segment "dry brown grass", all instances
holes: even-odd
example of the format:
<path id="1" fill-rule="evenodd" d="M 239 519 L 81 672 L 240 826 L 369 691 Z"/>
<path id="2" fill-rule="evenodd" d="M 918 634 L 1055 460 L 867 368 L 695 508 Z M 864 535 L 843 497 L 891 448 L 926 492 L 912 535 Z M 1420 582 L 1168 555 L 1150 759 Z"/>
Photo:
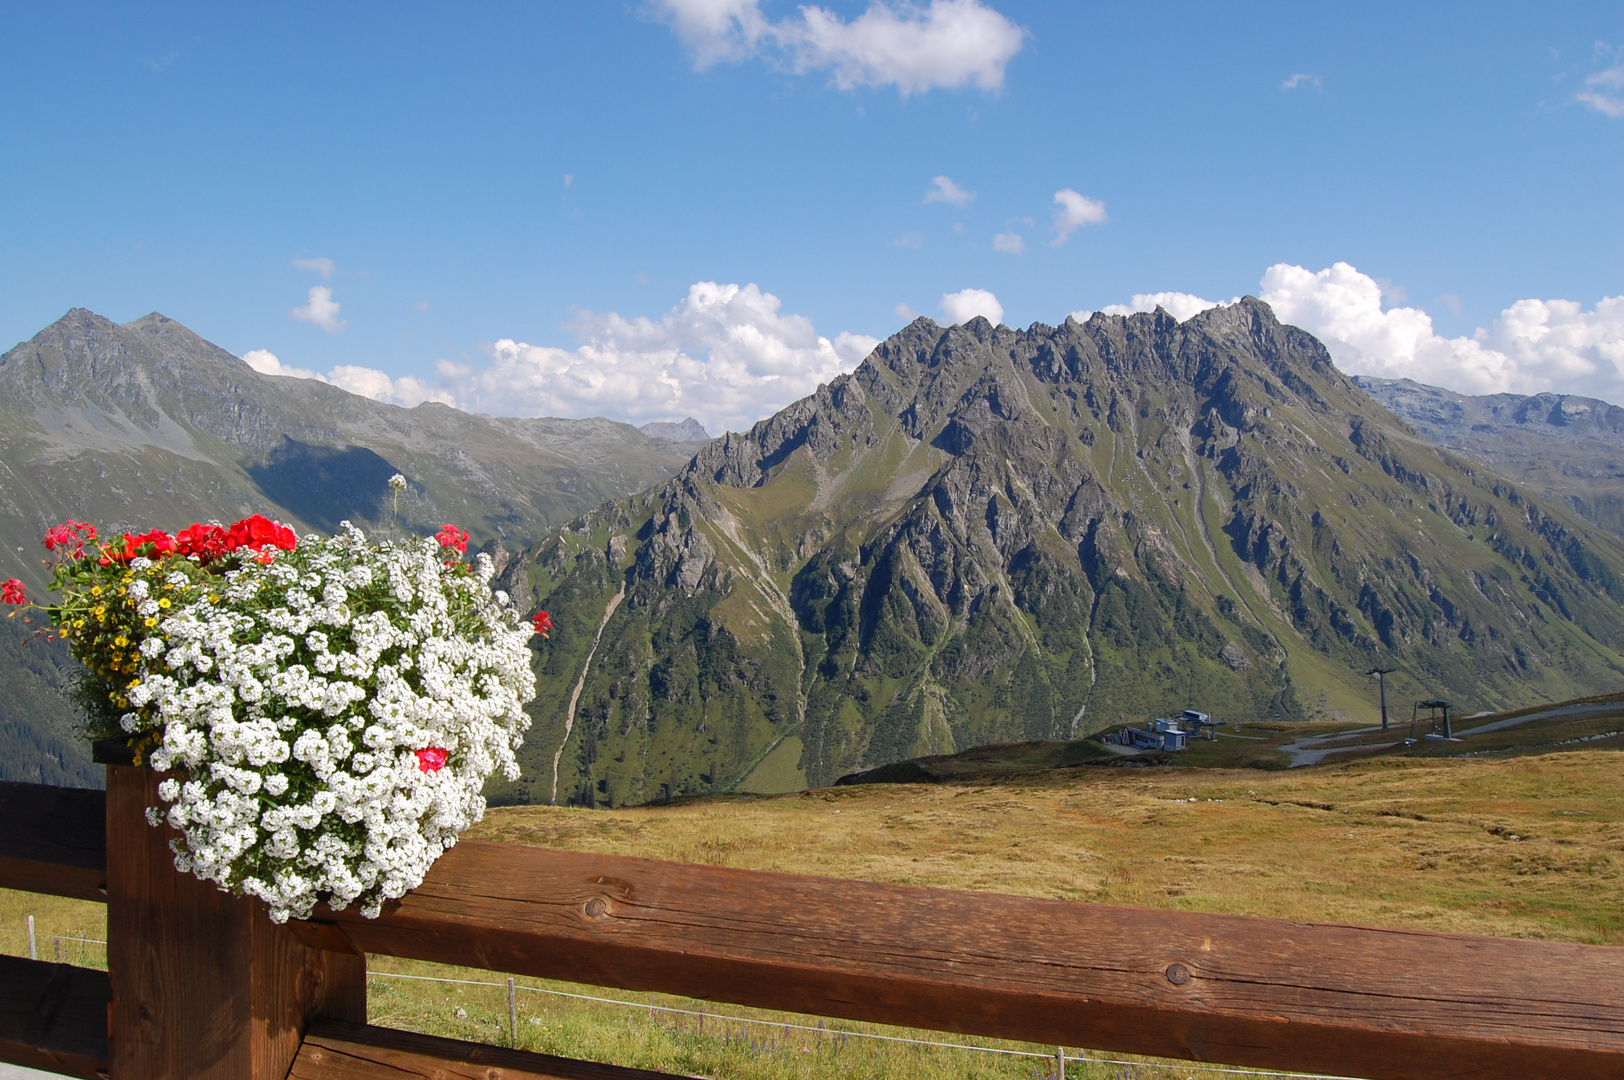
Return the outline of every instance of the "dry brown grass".
<path id="1" fill-rule="evenodd" d="M 871 785 L 775 796 L 708 799 L 667 806 L 594 811 L 544 807 L 496 809 L 473 835 L 482 839 L 821 875 L 1067 899 L 1390 927 L 1406 927 L 1596 943 L 1624 944 L 1619 868 L 1624 865 L 1624 803 L 1617 752 L 1583 751 L 1509 760 L 1384 760 L 1290 772 L 1083 768 L 1031 775 L 996 785 Z"/>

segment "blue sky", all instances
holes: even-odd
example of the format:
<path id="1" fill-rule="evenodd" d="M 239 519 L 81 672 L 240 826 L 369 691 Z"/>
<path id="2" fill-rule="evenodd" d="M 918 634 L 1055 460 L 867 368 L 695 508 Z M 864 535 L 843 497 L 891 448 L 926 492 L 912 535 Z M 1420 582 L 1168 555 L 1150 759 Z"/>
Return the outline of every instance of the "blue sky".
<path id="1" fill-rule="evenodd" d="M 1618 4 L 1132 5 L 965 0 L 880 4 L 831 0 L 811 11 L 773 0 L 637 0 L 515 5 L 7 5 L 0 13 L 0 347 L 27 338 L 75 305 L 124 321 L 158 309 L 265 370 L 309 373 L 402 404 L 433 396 L 484 411 L 647 419 L 697 415 L 713 429 L 742 426 L 850 366 L 915 312 L 945 321 L 983 311 L 1015 326 L 1160 299 L 1179 315 L 1250 292 L 1326 338 L 1344 369 L 1424 378 L 1468 391 L 1553 389 L 1623 399 L 1624 263 L 1624 8 Z"/>

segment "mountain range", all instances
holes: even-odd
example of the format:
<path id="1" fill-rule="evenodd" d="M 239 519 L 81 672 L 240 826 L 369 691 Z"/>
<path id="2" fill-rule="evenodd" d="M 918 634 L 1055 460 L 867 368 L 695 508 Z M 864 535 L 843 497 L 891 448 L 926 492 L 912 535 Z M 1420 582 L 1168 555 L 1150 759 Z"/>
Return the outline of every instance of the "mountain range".
<path id="1" fill-rule="evenodd" d="M 92 522 L 105 531 L 175 529 L 195 521 L 264 513 L 305 529 L 330 532 L 345 518 L 365 528 L 430 533 L 447 521 L 459 524 L 499 559 L 601 501 L 643 489 L 675 473 L 709 437 L 694 420 L 642 430 L 606 420 L 514 419 L 468 414 L 434 403 L 403 410 L 317 381 L 264 375 L 171 319 L 155 313 L 122 325 L 79 308 L 0 357 L 0 576 L 21 578 L 37 595 L 45 583 L 40 542 L 44 529 L 69 517 Z M 61 648 L 24 637 L 15 622 L 0 637 L 0 778 L 84 784 L 98 779 L 57 688 L 69 659 Z M 397 516 L 385 482 L 397 470 L 410 480 Z"/>
<path id="2" fill-rule="evenodd" d="M 1015 330 L 978 319 L 946 329 L 922 318 L 881 344 L 857 369 L 750 429 L 707 445 L 671 480 L 591 510 L 511 561 L 503 576 L 509 591 L 551 611 L 558 628 L 537 661 L 541 688 L 521 781 L 496 793 L 499 800 L 619 804 L 712 790 L 782 790 L 829 783 L 852 769 L 999 741 L 1076 738 L 1109 725 L 1195 706 L 1224 720 L 1374 715 L 1369 667 L 1395 667 L 1390 696 L 1446 697 L 1471 710 L 1617 689 L 1624 674 L 1624 541 L 1580 516 L 1575 507 L 1461 452 L 1437 448 L 1334 367 L 1323 344 L 1249 297 L 1180 322 L 1163 311 Z"/>
<path id="3" fill-rule="evenodd" d="M 1593 398 L 1559 394 L 1469 396 L 1407 380 L 1385 380 L 1356 375 L 1354 381 L 1431 443 L 1477 459 L 1548 501 L 1565 505 L 1587 520 L 1624 536 L 1624 408 Z"/>
<path id="4" fill-rule="evenodd" d="M 266 376 L 158 313 L 121 325 L 78 309 L 0 358 L 0 530 L 11 575 L 41 587 L 41 531 L 70 515 L 114 531 L 264 512 L 306 529 L 329 530 L 341 519 L 424 534 L 455 520 L 503 564 L 503 583 L 525 603 L 551 609 L 560 628 L 536 657 L 542 688 L 521 782 L 493 793 L 506 801 L 622 803 L 703 790 L 776 790 L 829 781 L 851 769 L 1003 740 L 1068 737 L 1189 705 L 1229 718 L 1370 715 L 1374 689 L 1360 672 L 1389 665 L 1392 697 L 1443 695 L 1474 709 L 1618 688 L 1621 672 L 1620 595 L 1624 411 L 1600 401 L 1552 395 L 1473 398 L 1418 384 L 1342 377 L 1318 342 L 1250 299 L 1179 323 L 1163 312 L 1016 331 L 978 321 L 947 329 L 921 319 L 881 345 L 860 367 L 746 432 L 713 441 L 694 420 L 632 427 L 604 420 L 512 419 L 380 404 L 317 381 Z M 0 778 L 97 784 L 59 687 L 71 660 L 17 625 L 0 639 Z M 396 470 L 412 480 L 396 514 L 383 483 Z"/>

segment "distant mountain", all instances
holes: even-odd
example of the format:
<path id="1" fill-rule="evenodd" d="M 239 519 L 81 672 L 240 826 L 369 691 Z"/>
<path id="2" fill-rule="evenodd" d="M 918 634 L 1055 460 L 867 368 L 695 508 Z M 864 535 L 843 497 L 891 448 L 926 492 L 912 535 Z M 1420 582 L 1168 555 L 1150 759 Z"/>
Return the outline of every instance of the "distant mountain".
<path id="1" fill-rule="evenodd" d="M 22 578 L 37 594 L 43 586 L 41 536 L 45 528 L 70 516 L 112 530 L 179 526 L 211 518 L 231 520 L 257 511 L 309 529 L 332 531 L 345 518 L 371 530 L 395 527 L 386 479 L 398 470 L 409 478 L 397 527 L 419 534 L 453 521 L 501 558 L 589 507 L 646 487 L 674 474 L 703 443 L 680 441 L 698 425 L 671 425 L 677 433 L 653 438 L 628 425 L 602 420 L 516 419 L 471 415 L 434 403 L 406 409 L 369 400 L 320 382 L 259 374 L 238 358 L 158 313 L 121 326 L 80 308 L 0 357 L 0 540 L 5 544 L 0 576 Z M 76 784 L 95 780 L 87 755 L 70 733 L 72 716 L 56 691 L 66 654 L 39 642 L 19 645 L 20 625 L 12 621 L 0 635 L 0 778 Z"/>
<path id="2" fill-rule="evenodd" d="M 1360 674 L 1372 665 L 1397 666 L 1389 696 L 1443 696 L 1473 710 L 1617 689 L 1624 679 L 1624 543 L 1478 462 L 1431 447 L 1334 367 L 1324 345 L 1249 298 L 1180 323 L 1164 311 L 1015 330 L 978 320 L 946 329 L 922 318 L 880 345 L 859 368 L 751 429 L 710 444 L 674 479 L 592 510 L 514 560 L 504 576 L 511 590 L 549 608 L 559 627 L 539 657 L 540 690 L 522 780 L 498 793 L 506 801 L 626 803 L 686 792 L 823 785 L 854 769 L 996 742 L 1063 739 L 1193 705 L 1226 719 L 1374 713 L 1374 690 Z"/>
<path id="3" fill-rule="evenodd" d="M 710 440 L 711 436 L 696 419 L 689 417 L 680 422 L 653 422 L 642 425 L 637 429 L 652 439 L 674 442 L 689 442 Z"/>
<path id="4" fill-rule="evenodd" d="M 1624 536 L 1624 409 L 1597 399 L 1558 394 L 1469 396 L 1407 380 L 1386 380 L 1359 375 L 1353 380 L 1430 442 L 1480 460 L 1549 501 L 1565 505 L 1589 521 Z"/>

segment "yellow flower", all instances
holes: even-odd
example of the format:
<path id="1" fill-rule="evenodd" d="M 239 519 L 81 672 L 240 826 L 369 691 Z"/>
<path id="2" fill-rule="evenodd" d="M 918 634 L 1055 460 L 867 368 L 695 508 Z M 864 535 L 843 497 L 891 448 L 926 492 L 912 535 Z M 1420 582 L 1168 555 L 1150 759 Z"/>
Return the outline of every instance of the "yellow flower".
<path id="1" fill-rule="evenodd" d="M 136 689 L 140 684 L 139 677 L 138 679 L 133 680 L 127 685 L 126 689 L 131 690 Z"/>
<path id="2" fill-rule="evenodd" d="M 144 625 L 148 628 L 154 628 L 157 624 L 157 619 L 148 617 L 144 621 Z"/>
<path id="3" fill-rule="evenodd" d="M 100 584 L 92 587 L 90 594 L 94 597 L 98 597 L 102 594 L 103 590 Z"/>
<path id="4" fill-rule="evenodd" d="M 73 625 L 75 629 L 82 629 L 84 625 L 84 619 L 77 619 Z"/>
<path id="5" fill-rule="evenodd" d="M 114 641 L 115 646 L 122 648 L 129 644 L 128 640 L 124 635 L 119 635 Z"/>
<path id="6" fill-rule="evenodd" d="M 171 601 L 167 598 L 160 598 L 158 601 L 160 608 L 165 609 L 169 608 L 171 605 Z"/>
<path id="7" fill-rule="evenodd" d="M 95 608 L 92 613 L 97 619 L 101 619 L 105 615 L 106 609 L 105 605 L 102 605 Z"/>

